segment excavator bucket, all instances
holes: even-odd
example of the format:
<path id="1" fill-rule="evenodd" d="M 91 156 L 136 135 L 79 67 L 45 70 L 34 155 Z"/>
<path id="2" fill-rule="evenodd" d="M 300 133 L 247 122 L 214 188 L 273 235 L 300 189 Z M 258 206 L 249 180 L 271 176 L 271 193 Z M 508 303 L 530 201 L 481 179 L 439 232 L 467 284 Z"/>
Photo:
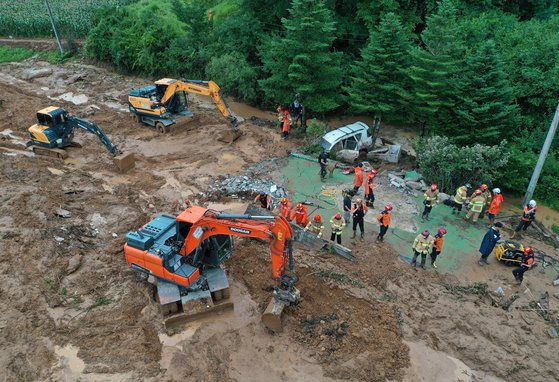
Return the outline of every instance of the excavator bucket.
<path id="1" fill-rule="evenodd" d="M 122 154 L 114 157 L 113 160 L 116 165 L 121 173 L 124 173 L 131 169 L 135 166 L 135 161 L 134 154 L 132 153 L 124 153 Z"/>
<path id="2" fill-rule="evenodd" d="M 217 139 L 222 142 L 230 144 L 232 143 L 242 136 L 242 132 L 239 130 L 234 130 L 230 129 L 226 131 L 220 134 L 220 135 Z"/>
<path id="3" fill-rule="evenodd" d="M 285 306 L 285 304 L 272 298 L 262 316 L 262 321 L 265 326 L 272 331 L 278 333 L 283 331 L 283 327 L 281 319 L 281 315 Z"/>

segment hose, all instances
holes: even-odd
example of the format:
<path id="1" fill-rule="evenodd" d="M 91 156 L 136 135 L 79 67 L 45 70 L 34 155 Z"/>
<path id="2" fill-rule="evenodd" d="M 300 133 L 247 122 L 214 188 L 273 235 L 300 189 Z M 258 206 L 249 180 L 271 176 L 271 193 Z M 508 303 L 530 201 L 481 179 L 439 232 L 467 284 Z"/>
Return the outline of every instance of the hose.
<path id="1" fill-rule="evenodd" d="M 337 206 L 337 192 L 336 188 L 332 187 L 323 187 L 320 192 L 318 198 L 319 200 L 323 201 L 328 204 L 333 206 Z"/>

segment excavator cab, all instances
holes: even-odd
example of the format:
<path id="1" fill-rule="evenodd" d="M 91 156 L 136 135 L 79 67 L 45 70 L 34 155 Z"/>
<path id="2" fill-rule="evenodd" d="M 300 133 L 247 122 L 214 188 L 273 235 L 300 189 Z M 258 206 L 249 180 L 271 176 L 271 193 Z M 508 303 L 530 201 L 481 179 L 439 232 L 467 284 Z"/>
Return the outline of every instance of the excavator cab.
<path id="1" fill-rule="evenodd" d="M 36 115 L 37 117 L 37 123 L 31 126 L 28 130 L 30 141 L 26 144 L 29 146 L 36 146 L 48 149 L 55 149 L 67 146 L 71 143 L 74 135 L 74 130 L 68 125 L 69 116 L 66 110 L 51 106 L 38 111 Z M 55 156 L 60 156 L 61 154 L 54 152 Z"/>

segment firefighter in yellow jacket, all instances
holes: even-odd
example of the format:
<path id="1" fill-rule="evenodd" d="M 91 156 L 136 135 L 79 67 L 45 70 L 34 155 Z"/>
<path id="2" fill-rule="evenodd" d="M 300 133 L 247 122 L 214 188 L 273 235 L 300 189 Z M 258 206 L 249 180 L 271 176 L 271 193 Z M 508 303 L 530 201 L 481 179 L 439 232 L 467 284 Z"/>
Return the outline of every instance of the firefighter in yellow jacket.
<path id="1" fill-rule="evenodd" d="M 467 201 L 468 197 L 468 191 L 473 187 L 468 183 L 466 183 L 466 184 L 458 188 L 454 197 L 452 208 L 453 208 L 452 213 L 453 214 L 457 213 L 459 214 L 461 213 L 463 204 Z"/>
<path id="2" fill-rule="evenodd" d="M 421 222 L 424 222 L 426 220 L 430 220 L 429 216 L 433 207 L 437 205 L 439 201 L 439 192 L 437 184 L 432 184 L 430 188 L 424 194 L 424 209 L 421 218 Z"/>
<path id="3" fill-rule="evenodd" d="M 470 218 L 473 217 L 472 222 L 477 222 L 478 218 L 484 207 L 486 203 L 486 198 L 482 195 L 482 191 L 478 188 L 474 193 L 474 194 L 470 200 L 470 209 L 467 214 L 464 218 L 465 221 L 469 221 Z"/>
<path id="4" fill-rule="evenodd" d="M 416 269 L 416 261 L 418 256 L 421 256 L 421 263 L 420 268 L 425 269 L 426 256 L 430 253 L 434 244 L 434 238 L 430 234 L 429 230 L 425 230 L 415 238 L 412 248 L 414 254 L 412 259 L 411 264 Z"/>
<path id="5" fill-rule="evenodd" d="M 321 238 L 323 234 L 324 226 L 323 221 L 321 215 L 317 214 L 316 214 L 313 219 L 314 220 L 310 221 L 304 229 L 304 231 L 309 231 L 317 235 L 317 238 Z"/>

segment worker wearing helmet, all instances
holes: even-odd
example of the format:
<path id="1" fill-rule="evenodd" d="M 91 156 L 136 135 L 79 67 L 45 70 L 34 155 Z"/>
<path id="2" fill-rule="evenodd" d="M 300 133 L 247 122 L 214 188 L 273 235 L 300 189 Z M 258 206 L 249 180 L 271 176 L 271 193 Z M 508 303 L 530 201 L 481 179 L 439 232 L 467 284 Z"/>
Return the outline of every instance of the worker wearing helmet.
<path id="1" fill-rule="evenodd" d="M 425 269 L 426 256 L 430 252 L 434 242 L 434 238 L 430 234 L 429 230 L 424 230 L 421 234 L 417 235 L 415 239 L 412 248 L 414 254 L 411 263 L 415 270 L 416 266 L 416 261 L 418 256 L 421 256 L 421 263 L 420 268 Z"/>
<path id="2" fill-rule="evenodd" d="M 291 220 L 295 220 L 296 224 L 302 227 L 306 227 L 309 221 L 308 216 L 308 211 L 306 206 L 301 203 L 298 203 L 293 211 L 293 213 L 291 217 Z"/>
<path id="3" fill-rule="evenodd" d="M 482 196 L 484 197 L 485 201 L 485 203 L 479 216 L 479 218 L 484 218 L 486 212 L 489 208 L 492 201 L 492 197 L 491 192 L 486 184 L 482 184 L 480 188 L 482 192 Z"/>
<path id="4" fill-rule="evenodd" d="M 504 226 L 499 221 L 492 226 L 484 236 L 481 243 L 479 251 L 482 254 L 478 263 L 482 266 L 488 264 L 487 259 L 492 252 L 496 245 L 500 240 L 500 229 Z"/>
<path id="5" fill-rule="evenodd" d="M 353 234 L 352 238 L 356 238 L 356 231 L 358 224 L 360 229 L 361 234 L 360 236 L 360 240 L 364 240 L 364 217 L 368 210 L 368 208 L 363 204 L 361 199 L 357 199 L 353 206 L 352 210 L 353 226 Z"/>
<path id="6" fill-rule="evenodd" d="M 432 246 L 431 257 L 431 266 L 436 269 L 437 268 L 436 261 L 437 257 L 439 256 L 442 251 L 444 243 L 444 237 L 447 233 L 446 229 L 442 227 L 438 229 L 437 233 L 434 237 L 433 248 Z"/>
<path id="7" fill-rule="evenodd" d="M 290 201 L 286 198 L 282 197 L 280 201 L 280 215 L 284 217 L 288 220 L 291 220 L 291 205 Z"/>
<path id="8" fill-rule="evenodd" d="M 473 217 L 472 222 L 476 223 L 480 214 L 482 211 L 486 202 L 486 198 L 482 195 L 482 191 L 478 188 L 474 193 L 470 199 L 470 209 L 467 214 L 464 218 L 465 221 L 469 221 L 470 218 Z"/>
<path id="9" fill-rule="evenodd" d="M 330 240 L 333 241 L 337 241 L 337 243 L 341 245 L 342 241 L 341 240 L 342 231 L 346 225 L 346 220 L 342 217 L 341 213 L 337 212 L 330 220 L 331 230 L 331 235 Z"/>
<path id="10" fill-rule="evenodd" d="M 526 231 L 528 227 L 532 222 L 535 218 L 537 208 L 537 204 L 534 200 L 530 200 L 528 204 L 524 207 L 522 216 L 521 220 L 517 226 L 516 225 L 515 231 L 511 237 L 512 238 L 519 236 L 521 230 Z"/>
<path id="11" fill-rule="evenodd" d="M 495 220 L 495 216 L 500 212 L 501 206 L 504 200 L 504 199 L 499 188 L 494 188 L 492 191 L 494 195 L 488 210 L 488 214 L 489 226 L 493 225 Z"/>
<path id="12" fill-rule="evenodd" d="M 304 231 L 309 231 L 317 235 L 317 238 L 321 238 L 323 234 L 324 226 L 321 215 L 317 214 L 316 214 L 312 220 L 308 223 L 304 229 Z"/>
<path id="13" fill-rule="evenodd" d="M 271 208 L 271 199 L 270 195 L 269 195 L 264 192 L 261 192 L 255 197 L 254 202 L 256 203 L 260 203 L 261 208 L 270 210 Z"/>
<path id="14" fill-rule="evenodd" d="M 457 189 L 454 197 L 452 209 L 452 214 L 458 213 L 459 214 L 461 212 L 463 204 L 468 200 L 468 194 L 469 190 L 473 187 L 468 183 L 465 184 Z"/>
<path id="15" fill-rule="evenodd" d="M 363 183 L 363 163 L 361 162 L 355 167 L 354 171 L 355 173 L 354 186 L 353 190 L 354 194 L 357 194 L 359 190 Z"/>
<path id="16" fill-rule="evenodd" d="M 523 280 L 523 276 L 525 272 L 531 269 L 535 261 L 534 256 L 534 250 L 530 247 L 525 247 L 520 267 L 516 268 L 512 272 L 518 284 L 521 284 Z"/>
<path id="17" fill-rule="evenodd" d="M 375 199 L 374 192 L 374 180 L 376 176 L 378 170 L 372 169 L 371 170 L 367 175 L 365 183 L 365 192 L 366 206 L 373 208 L 374 208 L 374 203 Z"/>
<path id="18" fill-rule="evenodd" d="M 429 216 L 431 211 L 433 207 L 437 205 L 439 201 L 439 192 L 437 184 L 432 184 L 430 188 L 424 193 L 424 209 L 421 218 L 421 222 L 424 222 L 426 220 L 430 220 Z"/>
<path id="19" fill-rule="evenodd" d="M 379 222 L 380 228 L 379 234 L 377 237 L 376 242 L 382 242 L 385 234 L 386 234 L 391 223 L 391 217 L 393 208 L 392 204 L 387 204 L 384 209 L 377 217 L 377 221 Z"/>
<path id="20" fill-rule="evenodd" d="M 284 113 L 283 109 L 281 105 L 278 105 L 277 110 L 277 125 L 278 129 L 282 129 L 283 125 L 284 117 Z"/>
<path id="21" fill-rule="evenodd" d="M 292 121 L 292 119 L 289 113 L 289 110 L 285 109 L 287 110 L 284 110 L 283 120 L 282 135 L 284 139 L 287 139 L 290 129 Z"/>

